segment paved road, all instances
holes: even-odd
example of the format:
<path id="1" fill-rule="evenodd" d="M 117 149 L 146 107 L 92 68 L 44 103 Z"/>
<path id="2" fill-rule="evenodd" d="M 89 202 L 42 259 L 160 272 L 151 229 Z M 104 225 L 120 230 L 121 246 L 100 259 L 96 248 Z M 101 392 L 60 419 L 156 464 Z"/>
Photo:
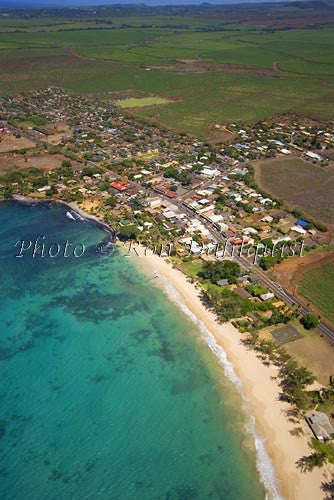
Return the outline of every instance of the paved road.
<path id="1" fill-rule="evenodd" d="M 301 313 L 304 314 L 311 312 L 301 301 L 278 283 L 271 280 L 266 274 L 243 257 L 239 256 L 232 257 L 247 271 L 255 274 L 264 285 L 278 297 L 285 301 L 288 305 L 298 305 L 301 309 Z M 211 185 L 214 179 L 210 179 L 204 181 L 195 187 L 176 199 L 170 200 L 159 193 L 160 197 L 170 201 L 189 216 L 199 219 L 210 232 L 218 242 L 224 243 L 225 240 L 217 230 L 214 225 L 209 223 L 204 217 L 194 212 L 184 205 L 184 198 L 190 198 L 199 188 L 204 189 Z M 322 321 L 316 329 L 320 335 L 324 337 L 331 345 L 334 345 L 334 329 Z M 28 132 L 24 132 L 8 124 L 8 126 L 11 130 L 37 142 L 45 145 L 45 141 L 39 140 L 34 137 Z M 140 184 L 132 181 L 128 184 L 144 189 L 148 194 L 151 190 L 155 191 L 153 187 L 149 190 Z M 224 175 L 228 175 L 235 167 L 231 167 L 224 172 Z M 119 176 L 110 173 L 110 177 L 114 177 L 118 178 Z M 87 163 L 96 166 L 94 162 Z"/>
<path id="2" fill-rule="evenodd" d="M 273 281 L 260 269 L 247 260 L 246 258 L 237 255 L 233 257 L 246 271 L 251 272 L 256 275 L 261 282 L 262 283 L 279 298 L 285 301 L 289 305 L 298 305 L 301 309 L 301 313 L 304 315 L 312 312 L 295 296 L 294 296 L 280 284 Z M 332 345 L 334 345 L 334 329 L 322 321 L 318 326 L 316 330 L 322 336 Z M 225 240 L 216 229 L 213 224 L 209 224 L 207 220 L 200 216 L 197 216 L 218 242 L 224 243 Z M 195 213 L 193 213 L 183 205 L 182 201 L 173 201 L 180 209 L 191 215 L 195 218 Z"/>
<path id="3" fill-rule="evenodd" d="M 303 315 L 307 314 L 311 312 L 298 298 L 294 296 L 286 289 L 281 285 L 273 281 L 267 276 L 259 269 L 250 263 L 243 257 L 238 256 L 234 258 L 242 267 L 256 275 L 276 296 L 284 300 L 287 304 L 292 305 L 297 305 L 301 308 L 301 312 Z M 321 322 L 317 328 L 318 333 L 326 338 L 331 344 L 334 343 L 334 330 L 325 323 Z"/>

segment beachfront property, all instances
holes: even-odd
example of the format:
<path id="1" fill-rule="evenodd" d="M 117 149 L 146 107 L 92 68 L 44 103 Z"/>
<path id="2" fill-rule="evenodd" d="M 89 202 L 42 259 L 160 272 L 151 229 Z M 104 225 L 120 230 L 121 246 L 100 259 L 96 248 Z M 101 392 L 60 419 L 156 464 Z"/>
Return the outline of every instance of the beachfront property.
<path id="1" fill-rule="evenodd" d="M 252 127 L 239 127 L 235 123 L 228 127 L 235 139 L 228 145 L 213 146 L 198 139 L 177 134 L 148 124 L 139 123 L 132 117 L 125 115 L 113 105 L 57 88 L 52 87 L 0 100 L 0 115 L 3 125 L 13 136 L 22 133 L 30 137 L 34 130 L 26 130 L 22 116 L 38 112 L 46 124 L 42 128 L 51 131 L 61 123 L 66 133 L 46 136 L 48 140 L 34 136 L 32 146 L 25 154 L 21 165 L 31 154 L 31 163 L 42 154 L 38 148 L 43 147 L 46 163 L 59 157 L 59 165 L 48 169 L 48 176 L 35 180 L 33 172 L 25 180 L 24 187 L 13 178 L 0 189 L 0 193 L 27 194 L 44 198 L 53 197 L 75 202 L 116 227 L 134 226 L 145 241 L 166 243 L 172 239 L 175 253 L 190 250 L 187 241 L 193 241 L 190 252 L 194 255 L 213 255 L 217 258 L 238 255 L 241 250 L 250 264 L 256 263 L 250 250 L 254 246 L 259 248 L 259 262 L 274 249 L 282 259 L 294 254 L 291 247 L 302 238 L 306 250 L 324 240 L 318 229 L 302 218 L 297 219 L 286 207 L 282 207 L 273 199 L 263 193 L 254 185 L 247 162 L 252 159 L 278 157 L 284 149 L 293 150 L 303 139 L 301 151 L 297 150 L 299 155 L 312 151 L 314 139 L 323 147 L 334 146 L 334 138 L 328 127 L 305 127 L 296 121 L 288 124 L 257 124 Z M 13 164 L 17 164 L 19 154 L 12 158 Z"/>
<path id="2" fill-rule="evenodd" d="M 316 438 L 320 441 L 326 441 L 330 440 L 334 438 L 334 429 L 330 422 L 329 418 L 325 413 L 316 411 L 311 413 L 306 413 L 305 418 L 313 433 Z"/>

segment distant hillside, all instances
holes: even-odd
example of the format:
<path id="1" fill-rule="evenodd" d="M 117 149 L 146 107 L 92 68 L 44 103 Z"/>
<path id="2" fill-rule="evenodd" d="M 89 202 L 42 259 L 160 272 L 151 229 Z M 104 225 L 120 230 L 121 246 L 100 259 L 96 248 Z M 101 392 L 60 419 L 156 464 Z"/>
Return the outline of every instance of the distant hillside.
<path id="1" fill-rule="evenodd" d="M 77 11 L 97 10 L 97 12 L 107 9 L 120 8 L 132 8 L 133 10 L 157 7 L 167 7 L 169 6 L 182 9 L 182 7 L 191 8 L 190 6 L 199 7 L 204 10 L 217 7 L 218 6 L 222 8 L 232 6 L 240 10 L 251 10 L 263 6 L 264 8 L 282 6 L 287 6 L 302 9 L 314 10 L 318 11 L 332 9 L 334 6 L 334 0 L 305 0 L 297 1 L 293 0 L 290 2 L 278 0 L 256 0 L 241 2 L 238 0 L 211 0 L 207 3 L 202 0 L 145 0 L 144 2 L 132 0 L 67 0 L 0 0 L 0 9 L 64 9 L 70 12 L 73 7 Z"/>
<path id="2" fill-rule="evenodd" d="M 309 1 L 293 1 L 289 3 L 289 6 L 291 6 L 302 9 L 326 10 L 333 8 L 333 4 L 331 5 L 321 0 L 311 0 Z"/>
<path id="3" fill-rule="evenodd" d="M 266 0 L 256 0 L 241 2 L 238 0 L 210 0 L 210 2 L 203 2 L 203 0 L 145 0 L 144 2 L 132 0 L 78 0 L 0 0 L 0 8 L 13 9 L 46 8 L 69 8 L 74 7 L 78 8 L 83 7 L 98 7 L 108 5 L 123 6 L 121 5 L 146 6 L 161 6 L 176 5 L 180 6 L 203 5 L 225 5 L 248 4 L 252 3 L 259 4 L 263 3 L 270 4 L 286 4 L 280 0 L 270 0 L 266 2 Z M 309 3 L 320 4 L 324 2 L 311 1 Z M 307 4 L 308 2 L 292 2 L 295 3 L 303 3 Z"/>

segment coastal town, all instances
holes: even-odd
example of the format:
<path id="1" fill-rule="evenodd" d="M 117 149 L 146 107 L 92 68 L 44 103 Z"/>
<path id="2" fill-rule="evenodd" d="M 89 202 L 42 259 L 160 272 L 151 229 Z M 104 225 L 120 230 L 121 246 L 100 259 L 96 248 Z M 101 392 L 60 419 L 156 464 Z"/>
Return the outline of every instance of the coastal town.
<path id="1" fill-rule="evenodd" d="M 267 273 L 273 266 L 291 257 L 301 257 L 327 244 L 330 239 L 328 227 L 262 190 L 256 183 L 253 162 L 268 158 L 295 157 L 323 168 L 333 163 L 334 137 L 333 124 L 318 126 L 291 119 L 278 122 L 258 123 L 251 127 L 232 124 L 215 126 L 217 130 L 223 129 L 229 140 L 224 144 L 211 144 L 184 134 L 178 134 L 121 112 L 113 102 L 71 93 L 60 88 L 49 88 L 0 99 L 0 195 L 4 200 L 21 196 L 42 200 L 60 200 L 99 219 L 111 227 L 128 252 L 145 252 L 149 249 L 161 257 L 165 257 L 205 292 L 209 307 L 222 323 L 232 320 L 241 333 L 251 333 L 248 341 L 268 364 L 273 363 L 280 367 L 279 375 L 287 400 L 294 405 L 296 419 L 304 410 L 310 433 L 321 443 L 334 437 L 331 412 L 333 395 L 331 373 L 322 390 L 310 394 L 304 389 L 316 379 L 309 372 L 295 366 L 286 352 L 277 347 L 300 335 L 297 325 L 301 323 L 306 330 L 316 328 L 331 346 L 334 340 L 334 330 Z M 311 470 L 316 461 L 312 455 L 299 465 Z M 293 387 L 287 387 L 292 371 L 298 380 Z M 315 398 L 319 398 L 322 411 L 313 411 Z M 318 450 L 323 462 L 327 462 L 327 456 Z"/>
<path id="2" fill-rule="evenodd" d="M 59 199 L 76 203 L 83 209 L 109 223 L 122 238 L 135 239 L 143 244 L 153 245 L 162 253 L 175 254 L 182 258 L 198 257 L 205 259 L 224 257 L 243 259 L 247 269 L 257 265 L 266 270 L 290 256 L 303 255 L 329 242 L 328 228 L 322 223 L 305 216 L 299 209 L 289 209 L 283 201 L 263 192 L 256 183 L 251 161 L 292 155 L 323 167 L 333 162 L 334 137 L 333 126 L 303 125 L 297 121 L 287 121 L 280 123 L 259 123 L 250 128 L 231 124 L 223 128 L 230 136 L 227 144 L 213 145 L 185 135 L 179 135 L 123 114 L 111 103 L 73 94 L 60 88 L 50 88 L 0 99 L 0 169 L 4 174 L 1 179 L 0 194 L 5 198 L 16 194 Z"/>
<path id="3" fill-rule="evenodd" d="M 323 224 L 307 217 L 298 210 L 289 210 L 283 202 L 265 193 L 256 185 L 250 160 L 293 155 L 303 158 L 313 164 L 326 165 L 333 161 L 334 136 L 333 127 L 304 126 L 296 122 L 288 123 L 256 124 L 252 129 L 231 124 L 226 127 L 231 137 L 229 144 L 216 146 L 202 141 L 155 127 L 143 121 L 124 115 L 112 104 L 72 94 L 57 87 L 0 99 L 0 150 L 10 171 L 2 178 L 1 191 L 3 196 L 10 194 L 33 194 L 43 197 L 58 197 L 67 201 L 74 201 L 112 224 L 118 230 L 129 225 L 141 240 L 167 243 L 172 241 L 175 251 L 181 254 L 191 245 L 190 252 L 194 255 L 213 252 L 220 236 L 229 241 L 224 254 L 233 255 L 242 245 L 244 254 L 265 269 L 289 255 L 294 255 L 302 245 L 304 253 L 325 242 L 329 229 Z M 41 160 L 43 165 L 42 169 L 34 171 Z M 255 246 L 257 250 L 256 255 L 249 250 Z"/>
<path id="4" fill-rule="evenodd" d="M 223 128 L 230 137 L 227 144 L 213 145 L 185 135 L 179 135 L 124 114 L 112 103 L 71 93 L 61 88 L 49 88 L 0 99 L 0 168 L 3 173 L 0 185 L 0 195 L 5 198 L 22 195 L 44 199 L 57 199 L 73 203 L 112 226 L 121 240 L 134 240 L 153 249 L 162 256 L 176 256 L 182 263 L 200 259 L 202 263 L 218 259 L 233 259 L 245 270 L 234 293 L 249 301 L 262 300 L 272 302 L 275 297 L 284 314 L 286 305 L 293 311 L 306 312 L 305 306 L 301 304 L 284 288 L 267 277 L 264 272 L 290 256 L 301 256 L 329 242 L 328 229 L 324 224 L 305 216 L 299 209 L 289 209 L 284 202 L 267 194 L 256 184 L 251 160 L 295 155 L 313 164 L 323 166 L 333 161 L 334 135 L 332 126 L 305 125 L 293 120 L 269 123 L 258 123 L 251 128 L 230 124 Z M 320 324 L 321 333 L 334 342 L 334 333 L 327 325 Z M 262 294 L 252 294 L 246 288 L 262 283 Z M 259 320 L 252 315 L 243 322 L 244 327 Z M 230 285 L 227 280 L 220 280 L 221 287 Z"/>
<path id="5" fill-rule="evenodd" d="M 0 11 L 0 306 L 1 327 L 0 500 L 320 500 L 334 499 L 334 0 L 195 2 L 156 0 L 145 3 L 105 0 L 2 0 Z"/>

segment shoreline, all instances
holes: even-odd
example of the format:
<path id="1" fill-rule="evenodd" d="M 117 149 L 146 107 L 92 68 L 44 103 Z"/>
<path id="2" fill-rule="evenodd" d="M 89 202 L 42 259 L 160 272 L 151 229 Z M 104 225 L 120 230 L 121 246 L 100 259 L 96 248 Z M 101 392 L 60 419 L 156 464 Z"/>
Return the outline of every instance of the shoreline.
<path id="1" fill-rule="evenodd" d="M 207 309 L 201 301 L 197 287 L 180 271 L 150 250 L 144 255 L 144 247 L 134 244 L 130 253 L 143 271 L 151 276 L 157 271 L 162 279 L 154 279 L 154 285 L 164 290 L 168 297 L 172 301 L 199 326 L 203 325 L 207 333 L 204 339 L 223 367 L 227 377 L 227 366 L 231 367 L 235 379 L 230 378 L 245 402 L 243 411 L 250 414 L 249 424 L 252 428 L 250 432 L 254 438 L 257 457 L 257 467 L 261 481 L 267 492 L 266 500 L 315 500 L 321 496 L 321 484 L 331 478 L 329 466 L 314 470 L 310 473 L 302 473 L 296 466 L 296 461 L 311 452 L 307 443 L 312 436 L 305 422 L 301 422 L 305 435 L 297 437 L 290 434 L 294 426 L 287 418 L 286 414 L 291 405 L 278 400 L 280 389 L 276 379 L 278 369 L 273 366 L 265 366 L 255 352 L 241 343 L 242 334 L 230 323 L 219 324 L 213 312 Z M 51 202 L 63 204 L 86 219 L 99 225 L 112 234 L 115 242 L 115 230 L 97 217 L 82 210 L 75 204 L 52 198 L 48 199 L 41 199 L 17 195 L 10 199 L 22 203 L 40 203 Z M 261 458 L 269 461 L 269 471 L 264 469 Z M 215 345 L 210 345 L 208 336 L 213 338 Z M 224 361 L 219 355 L 219 349 L 223 353 Z M 176 291 L 179 297 L 174 296 Z"/>
<path id="2" fill-rule="evenodd" d="M 296 426 L 289 421 L 286 413 L 290 408 L 289 404 L 279 400 L 280 388 L 276 379 L 278 368 L 274 366 L 265 366 L 256 353 L 241 342 L 242 335 L 231 323 L 219 324 L 213 312 L 209 311 L 200 300 L 198 289 L 181 271 L 173 267 L 162 258 L 150 252 L 144 256 L 143 248 L 136 244 L 136 252 L 130 253 L 143 271 L 150 274 L 157 273 L 164 279 L 154 279 L 154 286 L 162 288 L 171 300 L 187 314 L 186 308 L 198 326 L 203 325 L 208 333 L 205 339 L 212 351 L 226 370 L 226 364 L 230 363 L 238 380 L 232 380 L 245 402 L 244 412 L 250 413 L 250 425 L 254 421 L 252 433 L 254 437 L 257 457 L 257 466 L 261 481 L 265 487 L 269 499 L 280 500 L 314 500 L 321 497 L 321 484 L 330 478 L 328 465 L 321 469 L 315 468 L 311 473 L 303 473 L 296 467 L 296 461 L 302 457 L 311 453 L 308 442 L 312 436 L 305 422 L 300 423 L 306 435 L 298 437 L 292 435 L 291 430 Z M 208 336 L 212 335 L 217 346 L 210 345 Z M 218 350 L 222 350 L 227 363 L 219 355 Z M 270 463 L 264 467 L 263 459 Z M 176 296 L 175 290 L 182 301 Z"/>
<path id="3" fill-rule="evenodd" d="M 67 202 L 63 200 L 59 199 L 52 198 L 48 199 L 43 199 L 35 198 L 27 196 L 19 195 L 15 195 L 11 198 L 4 199 L 0 201 L 14 201 L 25 204 L 40 203 L 59 203 L 67 207 L 72 210 L 85 219 L 94 222 L 105 229 L 108 233 L 112 233 L 113 237 L 113 242 L 116 238 L 116 232 L 114 228 L 94 215 L 84 211 L 74 202 Z"/>

